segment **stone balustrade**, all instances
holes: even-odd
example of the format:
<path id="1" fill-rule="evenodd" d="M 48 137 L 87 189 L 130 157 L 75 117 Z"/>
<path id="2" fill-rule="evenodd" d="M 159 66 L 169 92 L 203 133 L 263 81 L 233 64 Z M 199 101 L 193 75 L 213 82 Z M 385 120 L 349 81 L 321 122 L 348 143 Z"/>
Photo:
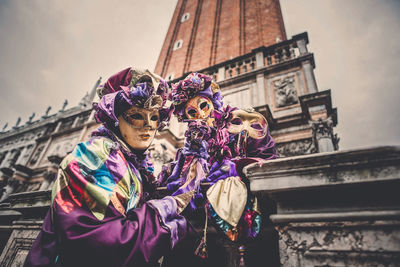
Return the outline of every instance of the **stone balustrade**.
<path id="1" fill-rule="evenodd" d="M 211 75 L 213 79 L 219 82 L 251 72 L 263 68 L 267 68 L 286 62 L 291 61 L 302 56 L 308 55 L 307 45 L 308 43 L 308 37 L 307 32 L 293 36 L 290 40 L 283 41 L 268 47 L 262 47 L 255 49 L 250 53 L 244 55 L 221 63 L 199 71 L 199 72 Z M 175 80 L 176 81 L 183 77 Z"/>

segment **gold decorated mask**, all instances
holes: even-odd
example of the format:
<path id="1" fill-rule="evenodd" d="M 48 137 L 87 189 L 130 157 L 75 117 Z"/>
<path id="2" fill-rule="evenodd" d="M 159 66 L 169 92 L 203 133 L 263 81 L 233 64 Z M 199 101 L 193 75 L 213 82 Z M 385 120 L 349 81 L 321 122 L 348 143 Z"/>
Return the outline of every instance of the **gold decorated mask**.
<path id="1" fill-rule="evenodd" d="M 228 123 L 228 132 L 232 134 L 238 134 L 236 146 L 236 150 L 241 157 L 247 157 L 247 145 L 248 141 L 247 138 L 250 137 L 254 139 L 261 139 L 265 137 L 268 129 L 268 125 L 266 120 L 260 113 L 254 112 L 250 112 L 243 110 L 236 110 L 232 112 L 232 117 Z"/>
<path id="2" fill-rule="evenodd" d="M 256 139 L 261 139 L 267 135 L 268 124 L 264 116 L 257 112 L 250 112 L 243 110 L 236 110 L 232 112 L 232 117 L 228 124 L 228 132 L 232 134 L 236 134 L 245 133 L 250 137 Z"/>
<path id="3" fill-rule="evenodd" d="M 194 120 L 201 119 L 205 119 L 209 118 L 212 114 L 214 110 L 214 107 L 210 99 L 206 97 L 200 96 L 196 96 L 188 101 L 185 107 L 185 112 L 187 119 Z"/>
<path id="4" fill-rule="evenodd" d="M 141 150 L 146 149 L 149 147 L 153 140 L 159 123 L 159 113 L 158 109 L 149 109 L 141 108 L 134 106 L 125 112 L 125 113 L 118 117 L 119 123 L 119 128 L 122 136 L 126 143 L 128 143 L 132 148 Z"/>

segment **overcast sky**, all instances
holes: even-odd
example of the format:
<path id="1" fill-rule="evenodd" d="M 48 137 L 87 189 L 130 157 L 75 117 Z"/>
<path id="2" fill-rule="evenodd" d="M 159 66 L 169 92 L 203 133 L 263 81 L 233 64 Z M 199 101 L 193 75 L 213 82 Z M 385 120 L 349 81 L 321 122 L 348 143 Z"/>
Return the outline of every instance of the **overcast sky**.
<path id="1" fill-rule="evenodd" d="M 34 111 L 37 117 L 43 115 L 48 105 L 52 106 L 51 113 L 58 111 L 66 98 L 72 107 L 91 89 L 100 76 L 104 79 L 125 67 L 136 66 L 153 70 L 168 28 L 177 0 L 121 0 L 117 2 L 108 0 L 0 0 L 0 131 L 6 122 L 14 126 L 19 116 L 24 124 Z M 382 145 L 400 144 L 400 77 L 399 73 L 400 53 L 400 1 L 392 0 L 323 0 L 280 0 L 288 38 L 296 34 L 307 31 L 309 35 L 309 50 L 314 53 L 316 65 L 315 73 L 319 90 L 332 89 L 332 104 L 338 108 L 338 125 L 335 130 L 341 138 L 340 149 Z"/>

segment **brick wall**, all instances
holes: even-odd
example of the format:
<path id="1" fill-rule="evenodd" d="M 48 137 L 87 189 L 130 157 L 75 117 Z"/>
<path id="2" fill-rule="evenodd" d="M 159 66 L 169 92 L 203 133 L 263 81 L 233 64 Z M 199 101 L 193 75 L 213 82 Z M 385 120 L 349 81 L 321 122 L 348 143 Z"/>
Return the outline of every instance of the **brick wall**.
<path id="1" fill-rule="evenodd" d="M 280 7 L 279 0 L 179 0 L 177 5 L 154 71 L 165 78 L 172 73 L 176 79 L 186 72 L 199 70 L 249 52 L 253 49 L 262 46 L 268 46 L 276 43 L 276 39 L 285 40 L 286 36 Z M 174 43 L 179 40 L 183 41 L 181 48 L 174 50 Z M 181 23 L 181 18 L 185 13 L 189 13 L 189 19 Z"/>

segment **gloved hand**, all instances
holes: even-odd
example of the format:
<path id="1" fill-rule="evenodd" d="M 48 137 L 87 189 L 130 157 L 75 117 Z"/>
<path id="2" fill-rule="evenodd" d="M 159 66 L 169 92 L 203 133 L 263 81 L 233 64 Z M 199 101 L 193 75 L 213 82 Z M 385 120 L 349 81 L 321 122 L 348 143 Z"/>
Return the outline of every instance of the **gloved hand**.
<path id="1" fill-rule="evenodd" d="M 230 177 L 234 176 L 238 176 L 238 174 L 236 170 L 236 165 L 230 160 L 225 159 L 227 160 L 223 160 L 220 164 L 218 161 L 213 164 L 210 170 L 208 177 L 206 178 L 206 182 L 211 182 L 209 183 L 214 184 L 218 181 Z"/>

